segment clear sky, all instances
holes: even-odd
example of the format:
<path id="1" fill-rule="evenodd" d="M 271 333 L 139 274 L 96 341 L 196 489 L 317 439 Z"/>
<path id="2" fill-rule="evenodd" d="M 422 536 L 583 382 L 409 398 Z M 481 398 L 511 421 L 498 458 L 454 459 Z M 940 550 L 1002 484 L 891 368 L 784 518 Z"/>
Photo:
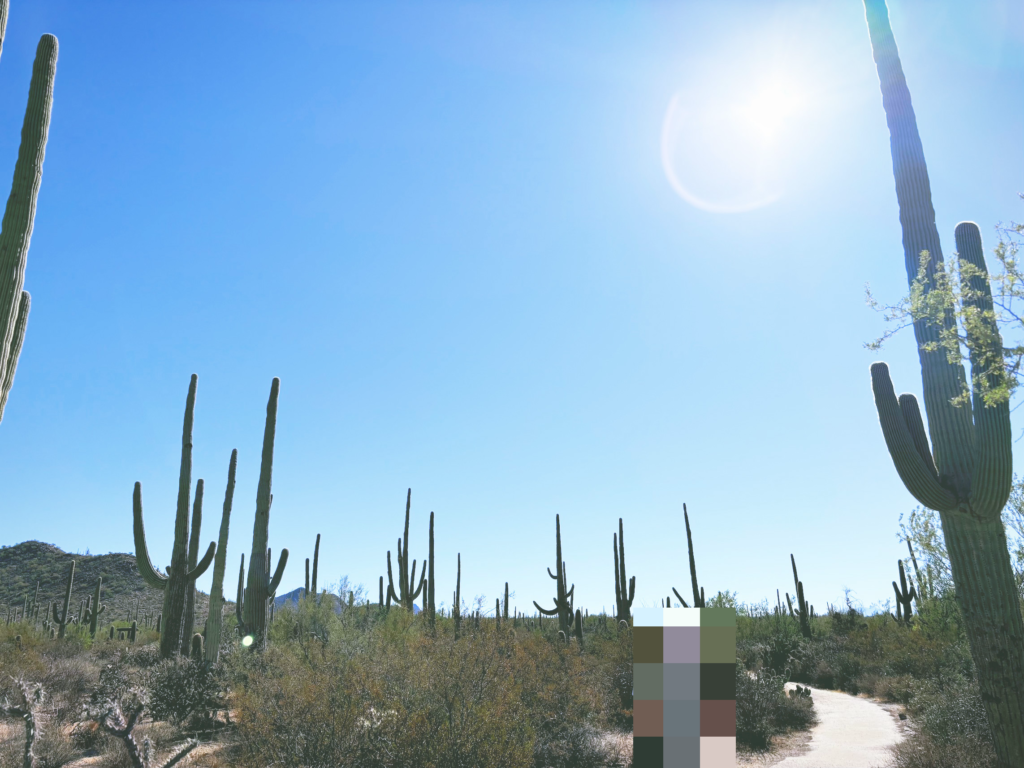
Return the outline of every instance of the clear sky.
<path id="1" fill-rule="evenodd" d="M 36 538 L 78 552 L 132 551 L 132 484 L 142 481 L 152 559 L 161 567 L 170 557 L 182 417 L 190 374 L 199 374 L 193 477 L 207 480 L 203 541 L 215 540 L 230 450 L 240 451 L 228 565 L 249 552 L 266 401 L 273 376 L 282 378 L 269 543 L 292 550 L 282 591 L 299 586 L 317 533 L 322 533 L 320 573 L 376 587 L 402 528 L 406 487 L 413 488 L 412 555 L 425 557 L 429 511 L 436 511 L 437 600 L 450 605 L 458 551 L 462 553 L 462 595 L 494 598 L 508 581 L 519 609 L 551 604 L 555 513 L 561 514 L 564 555 L 579 607 L 613 606 L 612 535 L 624 517 L 629 574 L 637 576 L 636 606 L 656 604 L 673 586 L 689 596 L 682 504 L 689 506 L 701 584 L 754 602 L 793 588 L 788 555 L 794 552 L 809 600 L 821 611 L 848 589 L 864 607 L 893 596 L 899 515 L 916 505 L 890 463 L 874 410 L 867 368 L 878 357 L 890 363 L 897 391 L 921 391 L 920 368 L 909 331 L 877 354 L 862 348 L 885 327 L 864 302 L 865 282 L 885 301 L 907 291 L 887 130 L 861 2 L 481 3 L 64 2 L 13 0 L 0 72 L 0 180 L 13 172 L 35 46 L 43 32 L 60 39 L 54 108 L 25 286 L 34 297 L 24 350 L 0 432 L 0 545 Z M 978 221 L 990 250 L 996 223 L 1024 220 L 1024 9 L 1013 1 L 890 0 L 892 24 L 915 105 L 947 256 L 957 221 Z"/>

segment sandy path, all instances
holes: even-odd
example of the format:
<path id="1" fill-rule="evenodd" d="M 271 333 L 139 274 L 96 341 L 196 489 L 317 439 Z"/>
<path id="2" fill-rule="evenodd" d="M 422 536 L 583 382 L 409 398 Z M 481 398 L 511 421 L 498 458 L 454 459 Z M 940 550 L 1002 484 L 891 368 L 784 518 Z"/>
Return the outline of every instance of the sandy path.
<path id="1" fill-rule="evenodd" d="M 811 688 L 813 701 L 819 724 L 812 729 L 806 751 L 801 754 L 788 756 L 775 764 L 776 768 L 882 768 L 890 763 L 888 747 L 902 740 L 903 734 L 891 712 L 874 701 L 844 693 Z M 792 689 L 795 685 L 787 682 L 786 689 Z"/>

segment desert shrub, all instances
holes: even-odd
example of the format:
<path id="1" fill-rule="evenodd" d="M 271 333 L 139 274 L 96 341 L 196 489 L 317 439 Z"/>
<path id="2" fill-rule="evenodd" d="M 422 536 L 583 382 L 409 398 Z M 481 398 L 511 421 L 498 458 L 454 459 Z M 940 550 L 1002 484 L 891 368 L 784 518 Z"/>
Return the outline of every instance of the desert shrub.
<path id="1" fill-rule="evenodd" d="M 78 757 L 78 753 L 69 737 L 55 723 L 42 729 L 34 745 L 33 751 L 36 756 L 35 768 L 59 768 L 72 762 Z"/>
<path id="2" fill-rule="evenodd" d="M 849 638 L 843 637 L 826 637 L 818 639 L 803 640 L 790 656 L 790 664 L 791 680 L 808 683 L 821 688 L 846 690 L 856 693 L 856 681 L 862 671 L 860 660 L 849 653 L 847 646 Z"/>
<path id="3" fill-rule="evenodd" d="M 154 669 L 148 704 L 148 711 L 154 720 L 167 720 L 176 725 L 188 723 L 194 726 L 208 725 L 212 713 L 224 708 L 224 686 L 219 668 L 181 657 L 176 657 L 164 661 Z"/>
<path id="4" fill-rule="evenodd" d="M 767 668 L 763 668 L 751 674 L 742 665 L 736 664 L 736 714 L 737 742 L 754 749 L 765 749 L 769 746 L 771 737 L 778 733 L 774 714 L 784 698 L 784 678 Z"/>
<path id="5" fill-rule="evenodd" d="M 41 681 L 48 700 L 48 712 L 58 725 L 77 718 L 88 695 L 98 679 L 99 669 L 93 660 L 86 655 L 72 656 L 57 655 L 56 657 L 44 658 L 47 670 Z"/>

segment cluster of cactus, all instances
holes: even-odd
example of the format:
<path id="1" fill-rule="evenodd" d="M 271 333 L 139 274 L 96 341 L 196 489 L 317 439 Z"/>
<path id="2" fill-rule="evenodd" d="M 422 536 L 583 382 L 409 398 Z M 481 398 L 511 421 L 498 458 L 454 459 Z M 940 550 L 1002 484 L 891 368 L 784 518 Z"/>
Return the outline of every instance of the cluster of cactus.
<path id="1" fill-rule="evenodd" d="M 688 511 L 684 502 L 684 519 L 687 539 L 689 558 L 689 564 L 694 607 L 699 608 L 704 608 L 705 604 L 704 591 L 703 587 L 698 587 L 691 530 L 688 518 Z M 683 607 L 689 607 L 687 603 L 673 586 L 672 591 L 680 602 Z"/>
<path id="2" fill-rule="evenodd" d="M 0 421 L 10 392 L 24 340 L 31 300 L 30 294 L 23 289 L 28 252 L 32 233 L 52 108 L 54 82 L 58 48 L 57 38 L 47 33 L 39 39 L 32 73 L 18 156 L 15 167 L 11 190 L 0 227 Z M 9 5 L 7 0 L 0 0 L 0 48 L 5 36 Z"/>
<path id="3" fill-rule="evenodd" d="M 554 599 L 554 607 L 550 609 L 544 609 L 534 600 L 534 604 L 541 615 L 558 616 L 560 638 L 568 639 L 574 620 L 574 614 L 573 603 L 575 586 L 567 587 L 568 582 L 565 563 L 562 558 L 562 553 L 559 516 L 556 514 L 556 572 L 552 573 L 549 566 L 547 570 L 549 577 L 556 581 L 556 595 Z"/>

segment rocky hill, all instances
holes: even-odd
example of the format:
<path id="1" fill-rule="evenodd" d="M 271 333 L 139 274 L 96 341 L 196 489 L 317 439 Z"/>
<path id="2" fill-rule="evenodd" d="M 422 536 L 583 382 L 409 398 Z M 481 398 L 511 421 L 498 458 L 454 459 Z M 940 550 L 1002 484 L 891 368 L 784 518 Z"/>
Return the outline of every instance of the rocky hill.
<path id="1" fill-rule="evenodd" d="M 94 556 L 68 553 L 55 546 L 37 541 L 28 541 L 9 547 L 0 547 L 0 618 L 5 617 L 8 607 L 20 607 L 35 594 L 37 583 L 40 604 L 49 604 L 56 600 L 62 607 L 71 563 L 76 562 L 71 604 L 72 614 L 77 616 L 80 603 L 93 594 L 97 578 L 103 578 L 102 603 L 107 607 L 101 618 L 104 625 L 125 620 L 130 613 L 133 620 L 137 610 L 141 621 L 146 615 L 155 616 L 162 611 L 163 591 L 146 586 L 139 573 L 134 554 L 114 553 Z M 196 624 L 201 624 L 205 619 L 208 607 L 208 595 L 200 592 L 198 596 Z M 234 610 L 232 601 L 226 610 Z"/>

